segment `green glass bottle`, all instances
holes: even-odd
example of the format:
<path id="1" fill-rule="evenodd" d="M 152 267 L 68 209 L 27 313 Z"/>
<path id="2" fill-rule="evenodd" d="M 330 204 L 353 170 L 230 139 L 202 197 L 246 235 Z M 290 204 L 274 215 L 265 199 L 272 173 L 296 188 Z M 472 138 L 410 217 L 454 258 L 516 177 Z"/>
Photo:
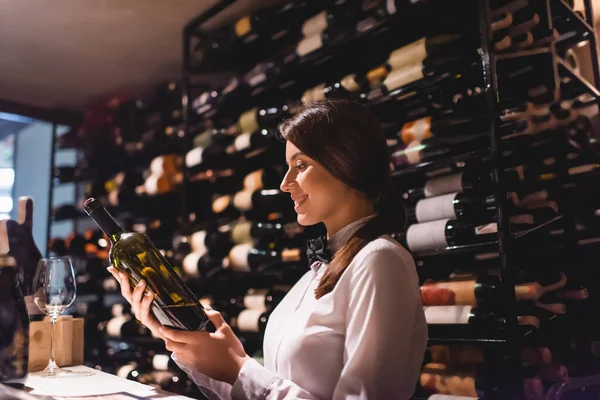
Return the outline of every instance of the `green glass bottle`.
<path id="1" fill-rule="evenodd" d="M 84 210 L 110 239 L 111 245 L 109 254 L 111 263 L 118 270 L 129 274 L 131 288 L 135 287 L 142 279 L 146 281 L 146 286 L 155 293 L 155 298 L 152 304 L 152 311 L 161 324 L 177 329 L 191 331 L 203 329 L 208 320 L 202 306 L 196 297 L 180 278 L 155 246 L 145 235 L 134 232 L 125 232 L 99 201 L 93 198 L 88 198 L 84 204 Z"/>

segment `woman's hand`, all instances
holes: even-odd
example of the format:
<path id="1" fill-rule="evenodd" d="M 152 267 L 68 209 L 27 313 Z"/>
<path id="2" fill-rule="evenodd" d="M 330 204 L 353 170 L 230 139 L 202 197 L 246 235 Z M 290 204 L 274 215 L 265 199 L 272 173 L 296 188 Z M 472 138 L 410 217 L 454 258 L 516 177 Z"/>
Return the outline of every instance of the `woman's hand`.
<path id="1" fill-rule="evenodd" d="M 165 339 L 167 349 L 173 352 L 178 360 L 195 370 L 213 379 L 234 384 L 244 363 L 250 358 L 245 352 L 242 344 L 233 332 L 231 328 L 224 320 L 220 313 L 207 306 L 204 311 L 217 330 L 213 333 L 197 331 L 183 331 L 175 330 L 162 326 L 161 331 Z"/>
<path id="2" fill-rule="evenodd" d="M 163 326 L 156 318 L 151 310 L 151 304 L 154 297 L 154 293 L 150 289 L 146 289 L 145 281 L 143 280 L 131 291 L 128 275 L 125 273 L 117 271 L 113 266 L 106 268 L 120 284 L 121 292 L 122 296 L 131 304 L 133 314 L 141 323 L 151 330 L 153 335 L 160 338 L 165 339 L 159 329 Z"/>

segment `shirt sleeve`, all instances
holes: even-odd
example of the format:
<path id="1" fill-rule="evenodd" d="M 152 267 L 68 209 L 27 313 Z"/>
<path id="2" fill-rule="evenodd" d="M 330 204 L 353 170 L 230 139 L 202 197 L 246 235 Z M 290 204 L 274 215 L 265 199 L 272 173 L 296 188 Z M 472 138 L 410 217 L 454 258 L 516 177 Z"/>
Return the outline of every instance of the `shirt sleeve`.
<path id="1" fill-rule="evenodd" d="M 208 400 L 232 400 L 231 394 L 232 386 L 228 383 L 215 380 L 205 375 L 194 370 L 187 365 L 177 359 L 175 355 L 172 352 L 171 357 L 176 363 L 194 382 L 199 388 Z"/>
<path id="2" fill-rule="evenodd" d="M 422 312 L 418 280 L 413 262 L 408 265 L 405 260 L 392 250 L 382 250 L 369 253 L 359 267 L 345 273 L 338 283 L 344 285 L 349 292 L 348 309 L 346 315 L 346 333 L 343 368 L 333 394 L 333 400 L 409 399 L 414 390 L 422 356 L 418 359 L 408 357 L 412 346 L 418 346 L 418 352 L 425 351 L 427 333 Z M 233 400 L 267 400 L 320 399 L 291 381 L 277 376 L 253 360 L 249 360 L 243 366 L 231 392 Z M 418 341 L 413 340 L 415 329 L 420 321 L 425 330 L 417 335 Z"/>

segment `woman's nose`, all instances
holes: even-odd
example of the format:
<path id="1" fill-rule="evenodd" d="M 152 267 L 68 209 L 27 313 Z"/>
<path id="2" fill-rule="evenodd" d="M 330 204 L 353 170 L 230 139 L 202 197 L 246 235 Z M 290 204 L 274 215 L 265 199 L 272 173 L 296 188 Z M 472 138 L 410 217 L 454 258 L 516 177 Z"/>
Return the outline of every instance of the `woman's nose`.
<path id="1" fill-rule="evenodd" d="M 280 190 L 284 192 L 289 192 L 291 191 L 290 186 L 291 188 L 292 179 L 291 179 L 289 171 L 288 171 L 283 178 L 283 179 L 280 185 Z"/>

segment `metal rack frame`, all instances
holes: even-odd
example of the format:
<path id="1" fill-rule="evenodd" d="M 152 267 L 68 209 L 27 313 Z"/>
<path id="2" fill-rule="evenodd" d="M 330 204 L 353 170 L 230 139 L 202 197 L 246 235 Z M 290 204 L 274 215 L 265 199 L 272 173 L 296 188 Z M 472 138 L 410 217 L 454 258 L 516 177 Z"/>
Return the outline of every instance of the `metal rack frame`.
<path id="1" fill-rule="evenodd" d="M 507 320 L 505 332 L 492 338 L 466 339 L 465 342 L 492 345 L 503 345 L 508 359 L 507 367 L 510 373 L 506 375 L 506 390 L 502 391 L 502 398 L 524 399 L 524 392 L 522 384 L 522 369 L 515 289 L 517 269 L 514 261 L 515 255 L 515 237 L 511 236 L 509 227 L 507 189 L 500 166 L 503 141 L 500 135 L 498 123 L 499 102 L 496 57 L 489 47 L 492 41 L 490 0 L 477 0 L 479 27 L 481 37 L 482 63 L 484 75 L 485 93 L 490 124 L 490 148 L 488 153 L 475 152 L 475 158 L 488 154 L 495 183 L 495 195 L 498 206 L 498 216 L 497 221 L 498 233 L 497 248 L 500 256 L 504 309 Z M 198 27 L 235 2 L 235 0 L 223 0 L 187 24 L 183 31 L 183 79 L 182 84 L 184 121 L 187 121 L 191 87 L 191 78 L 193 74 L 189 68 L 191 40 L 193 36 L 200 37 Z M 597 93 L 600 82 L 600 64 L 593 12 L 592 0 L 584 0 L 586 21 L 592 29 L 592 35 L 586 38 L 590 44 L 594 81 L 589 88 Z M 431 169 L 437 164 L 433 162 L 417 166 L 413 171 Z M 395 176 L 406 175 L 406 171 L 398 171 Z M 600 96 L 596 96 L 596 102 L 600 108 Z M 466 160 L 455 159 L 452 163 Z M 563 67 L 570 69 L 563 62 Z"/>

